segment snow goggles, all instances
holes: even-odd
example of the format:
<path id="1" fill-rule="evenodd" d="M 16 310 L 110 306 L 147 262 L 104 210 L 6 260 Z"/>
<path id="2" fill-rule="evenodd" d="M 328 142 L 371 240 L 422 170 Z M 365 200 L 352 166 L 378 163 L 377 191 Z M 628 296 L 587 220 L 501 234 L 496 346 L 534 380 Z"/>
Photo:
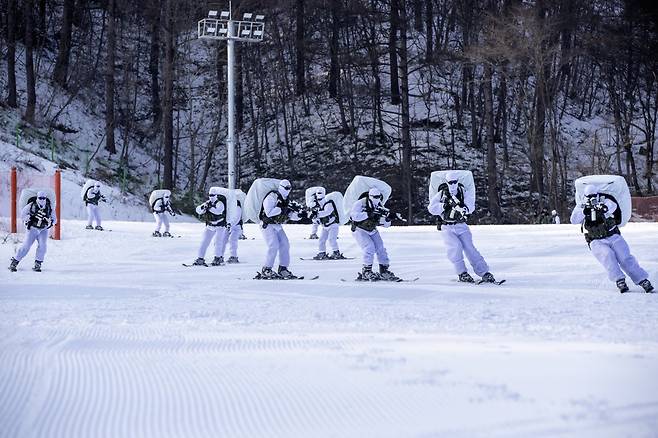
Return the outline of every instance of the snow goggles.
<path id="1" fill-rule="evenodd" d="M 217 197 L 219 195 L 215 194 L 209 194 L 208 196 L 211 198 Z"/>
<path id="2" fill-rule="evenodd" d="M 37 199 L 42 200 L 44 200 L 48 198 L 46 197 L 37 197 Z"/>
<path id="3" fill-rule="evenodd" d="M 379 194 L 381 195 L 371 195 L 370 198 L 375 199 L 381 199 L 379 200 L 383 199 L 383 195 Z"/>
<path id="4" fill-rule="evenodd" d="M 449 185 L 453 185 L 458 183 L 458 180 L 449 180 L 451 181 L 447 181 L 447 182 Z"/>
<path id="5" fill-rule="evenodd" d="M 291 190 L 291 186 L 289 185 L 287 186 L 282 186 L 280 187 L 284 190 Z"/>

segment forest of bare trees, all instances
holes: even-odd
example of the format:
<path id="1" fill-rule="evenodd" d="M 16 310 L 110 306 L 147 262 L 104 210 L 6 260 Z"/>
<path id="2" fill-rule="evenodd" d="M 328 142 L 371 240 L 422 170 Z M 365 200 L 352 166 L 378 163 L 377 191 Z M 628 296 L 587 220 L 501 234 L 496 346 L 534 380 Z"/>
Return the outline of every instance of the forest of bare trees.
<path id="1" fill-rule="evenodd" d="M 257 176 L 286 176 L 298 187 L 322 182 L 329 189 L 344 189 L 356 172 L 377 176 L 394 186 L 393 205 L 413 223 L 424 222 L 428 172 L 453 167 L 474 170 L 483 222 L 527 222 L 547 207 L 566 212 L 572 199 L 572 180 L 587 172 L 624 174 L 635 195 L 656 194 L 655 141 L 658 110 L 658 12 L 651 2 L 643 0 L 271 0 L 234 0 L 234 15 L 248 11 L 266 14 L 266 40 L 260 44 L 238 44 L 236 101 L 239 136 L 238 177 L 244 190 Z M 114 159 L 116 174 L 136 173 L 132 158 L 137 149 L 154 156 L 157 180 L 140 182 L 175 189 L 192 200 L 211 183 L 225 179 L 226 95 L 226 45 L 196 39 L 196 22 L 207 15 L 208 5 L 189 0 L 0 0 L 3 65 L 1 111 L 19 111 L 25 123 L 50 132 L 67 131 L 59 119 L 64 107 L 77 98 L 87 102 L 104 122 L 102 154 Z M 46 82 L 60 99 L 38 92 Z"/>

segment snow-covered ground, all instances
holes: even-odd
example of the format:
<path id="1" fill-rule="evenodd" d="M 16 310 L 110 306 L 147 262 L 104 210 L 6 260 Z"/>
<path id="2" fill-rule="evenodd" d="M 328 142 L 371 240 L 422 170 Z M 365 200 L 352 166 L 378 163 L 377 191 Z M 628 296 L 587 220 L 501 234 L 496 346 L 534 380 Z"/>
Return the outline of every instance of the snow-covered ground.
<path id="1" fill-rule="evenodd" d="M 340 248 L 356 260 L 322 262 L 298 260 L 314 254 L 316 241 L 305 240 L 308 226 L 286 226 L 292 242 L 293 273 L 321 276 L 316 281 L 270 282 L 250 280 L 263 259 L 264 244 L 255 225 L 248 225 L 240 250 L 241 265 L 190 269 L 180 265 L 195 259 L 201 224 L 173 223 L 174 239 L 151 238 L 152 223 L 106 221 L 109 232 L 86 231 L 82 221 L 64 220 L 62 241 L 50 241 L 43 273 L 31 272 L 32 251 L 15 274 L 0 268 L 0 437 L 511 437 L 546 436 L 587 437 L 658 437 L 658 295 L 643 294 L 637 286 L 622 296 L 605 277 L 575 226 L 473 226 L 475 241 L 497 277 L 508 279 L 504 286 L 459 284 L 446 260 L 440 236 L 433 227 L 393 228 L 382 232 L 396 273 L 405 278 L 421 277 L 415 284 L 365 284 L 339 281 L 353 278 L 360 266 L 358 249 L 347 228 L 341 229 Z M 658 223 L 643 223 L 622 229 L 636 256 L 658 284 Z M 17 244 L 0 244 L 0 260 L 7 263 Z"/>

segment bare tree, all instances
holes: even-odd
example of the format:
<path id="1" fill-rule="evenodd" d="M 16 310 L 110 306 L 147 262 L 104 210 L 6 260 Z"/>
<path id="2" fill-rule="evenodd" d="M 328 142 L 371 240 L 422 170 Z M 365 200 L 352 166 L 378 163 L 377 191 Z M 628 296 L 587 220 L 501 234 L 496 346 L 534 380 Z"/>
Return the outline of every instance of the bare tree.
<path id="1" fill-rule="evenodd" d="M 27 97 L 27 102 L 24 117 L 25 120 L 30 123 L 34 123 L 36 101 L 35 78 L 33 51 L 33 36 L 34 32 L 33 23 L 33 0 L 25 0 L 24 6 L 25 36 L 25 63 L 26 75 Z"/>
<path id="2" fill-rule="evenodd" d="M 59 45 L 57 59 L 54 67 L 53 76 L 54 81 L 64 88 L 67 86 L 67 82 L 71 44 L 71 38 L 73 15 L 74 12 L 75 0 L 64 0 L 62 22 L 59 35 Z"/>
<path id="3" fill-rule="evenodd" d="M 107 43 L 106 52 L 105 85 L 105 149 L 111 154 L 117 153 L 115 142 L 115 110 L 114 106 L 115 88 L 115 47 L 116 43 L 115 18 L 115 0 L 108 0 L 108 7 Z"/>
<path id="4" fill-rule="evenodd" d="M 8 0 L 7 9 L 7 65 L 8 91 L 7 104 L 11 107 L 17 108 L 18 104 L 17 102 L 16 81 L 16 66 L 15 68 L 16 59 L 16 0 Z"/>

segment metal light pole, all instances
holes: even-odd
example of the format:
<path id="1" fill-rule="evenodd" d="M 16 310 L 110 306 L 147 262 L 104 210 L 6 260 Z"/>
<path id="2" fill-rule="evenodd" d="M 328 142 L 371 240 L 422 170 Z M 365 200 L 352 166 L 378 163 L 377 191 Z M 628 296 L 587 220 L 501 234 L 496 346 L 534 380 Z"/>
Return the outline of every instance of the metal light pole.
<path id="1" fill-rule="evenodd" d="M 227 140 L 228 158 L 228 189 L 236 189 L 235 177 L 236 173 L 235 158 L 235 146 L 236 142 L 235 131 L 235 94 L 234 53 L 236 41 L 253 42 L 259 42 L 263 40 L 264 34 L 264 15 L 255 15 L 251 13 L 243 13 L 243 20 L 233 20 L 231 3 L 229 0 L 229 11 L 221 11 L 218 16 L 218 10 L 209 10 L 208 17 L 198 21 L 198 37 L 202 38 L 227 41 L 227 75 L 228 97 L 228 136 Z"/>

